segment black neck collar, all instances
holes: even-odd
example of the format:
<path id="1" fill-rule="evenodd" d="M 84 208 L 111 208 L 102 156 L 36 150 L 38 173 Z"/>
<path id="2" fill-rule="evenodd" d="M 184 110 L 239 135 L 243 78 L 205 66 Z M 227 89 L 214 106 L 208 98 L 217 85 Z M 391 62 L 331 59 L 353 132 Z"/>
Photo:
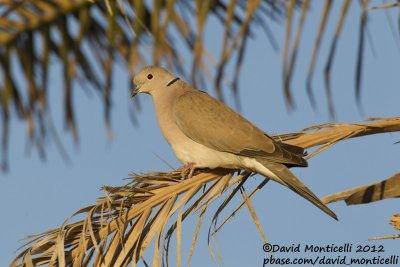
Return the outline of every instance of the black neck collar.
<path id="1" fill-rule="evenodd" d="M 169 86 L 173 84 L 181 78 L 177 77 L 175 78 L 168 83 L 167 86 Z"/>

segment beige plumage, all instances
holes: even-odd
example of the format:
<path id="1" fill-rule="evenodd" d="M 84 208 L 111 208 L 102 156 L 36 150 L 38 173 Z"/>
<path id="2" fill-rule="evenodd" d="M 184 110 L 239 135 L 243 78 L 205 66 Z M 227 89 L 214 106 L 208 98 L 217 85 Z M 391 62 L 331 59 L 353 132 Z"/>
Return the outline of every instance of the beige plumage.
<path id="1" fill-rule="evenodd" d="M 192 164 L 197 168 L 218 168 L 247 169 L 272 179 L 288 187 L 312 203 L 333 218 L 337 219 L 336 215 L 317 198 L 298 178 L 291 173 L 288 167 L 307 167 L 307 161 L 303 158 L 304 152 L 302 148 L 275 141 L 253 124 L 226 105 L 203 92 L 193 88 L 164 69 L 157 67 L 146 67 L 133 78 L 137 87 L 133 94 L 142 93 L 149 93 L 153 99 L 159 125 L 164 136 L 181 162 L 185 164 Z"/>

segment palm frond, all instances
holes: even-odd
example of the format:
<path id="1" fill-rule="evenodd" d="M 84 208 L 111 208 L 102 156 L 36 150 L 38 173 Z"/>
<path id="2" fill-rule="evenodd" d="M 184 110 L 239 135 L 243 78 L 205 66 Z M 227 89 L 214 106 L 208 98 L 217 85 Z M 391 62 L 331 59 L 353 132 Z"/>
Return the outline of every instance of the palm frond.
<path id="1" fill-rule="evenodd" d="M 331 69 L 333 64 L 339 38 L 341 34 L 344 24 L 348 10 L 352 1 L 350 0 L 344 0 L 340 12 L 340 16 L 338 20 L 335 28 L 335 32 L 330 45 L 328 58 L 325 65 L 324 70 L 324 75 L 325 89 L 329 113 L 332 118 L 335 117 L 335 113 L 333 101 L 332 97 L 331 80 Z"/>
<path id="2" fill-rule="evenodd" d="M 398 231 L 400 231 L 400 214 L 393 214 L 390 220 L 390 224 Z M 400 238 L 400 234 L 389 234 L 391 235 L 387 235 L 376 237 L 371 238 L 368 240 L 379 240 L 392 239 L 396 239 Z"/>
<path id="3" fill-rule="evenodd" d="M 391 218 L 390 224 L 392 224 L 395 229 L 399 231 L 400 231 L 400 214 L 394 214 Z"/>
<path id="4" fill-rule="evenodd" d="M 347 205 L 352 205 L 367 204 L 372 202 L 379 201 L 390 198 L 400 198 L 400 173 L 398 173 L 382 181 L 360 186 L 340 192 L 334 193 L 326 196 L 321 199 L 325 204 L 331 203 L 344 200 Z M 391 219 L 390 223 L 394 226 L 395 229 L 400 230 L 400 214 L 394 214 Z M 369 240 L 374 240 L 395 239 L 400 238 L 400 234 L 392 234 L 383 236 L 369 238 Z"/>
<path id="5" fill-rule="evenodd" d="M 326 0 L 324 5 L 320 20 L 320 22 L 316 39 L 314 43 L 312 55 L 308 71 L 307 80 L 306 82 L 307 86 L 307 92 L 312 105 L 315 109 L 316 105 L 316 101 L 313 94 L 312 87 L 312 82 L 316 64 L 317 57 L 321 46 L 321 42 L 324 34 L 326 32 L 326 28 L 330 12 L 332 8 L 332 2 L 334 2 L 330 0 Z"/>
<path id="6" fill-rule="evenodd" d="M 371 7 L 371 10 L 382 9 L 387 9 L 391 8 L 398 7 L 400 6 L 400 3 L 398 2 L 393 2 L 391 3 L 385 3 Z"/>
<path id="7" fill-rule="evenodd" d="M 322 200 L 326 204 L 330 203 L 344 200 L 347 205 L 351 205 L 364 204 L 372 202 L 378 201 L 389 198 L 395 198 L 400 197 L 400 173 L 397 173 L 389 178 L 382 181 L 366 185 L 361 186 L 351 189 L 325 196 Z"/>
<path id="8" fill-rule="evenodd" d="M 194 231 L 187 263 L 193 254 L 205 213 L 213 202 L 220 202 L 214 213 L 208 233 L 208 242 L 211 254 L 218 258 L 213 241 L 215 235 L 233 215 L 230 215 L 219 224 L 219 217 L 226 208 L 230 206 L 231 201 L 239 192 L 243 201 L 232 213 L 236 213 L 243 206 L 247 207 L 264 243 L 266 236 L 260 223 L 251 200 L 268 182 L 265 178 L 249 195 L 243 187 L 252 178 L 251 173 L 220 169 L 214 170 L 197 170 L 192 178 L 182 180 L 182 171 L 174 171 L 167 173 L 132 174 L 130 182 L 124 186 L 103 188 L 104 196 L 99 198 L 95 204 L 82 208 L 72 215 L 61 227 L 30 237 L 27 243 L 12 264 L 12 266 L 35 265 L 45 265 L 53 266 L 65 264 L 65 266 L 125 266 L 131 262 L 134 266 L 140 260 L 144 260 L 144 253 L 153 242 L 153 267 L 167 264 L 172 234 L 177 233 L 177 264 L 181 263 L 181 254 L 183 223 L 190 215 L 198 215 L 198 221 Z M 301 144 L 307 148 L 335 143 L 352 137 L 400 130 L 400 118 L 373 119 L 366 123 L 332 125 L 328 124 L 311 127 L 301 132 L 275 136 L 276 140 L 283 138 L 293 144 Z M 349 136 L 345 128 L 354 133 Z M 363 126 L 364 131 L 355 131 Z"/>
<path id="9" fill-rule="evenodd" d="M 286 101 L 291 108 L 296 104 L 292 96 L 291 85 L 305 21 L 310 16 L 312 1 L 253 0 L 249 1 L 229 0 L 208 1 L 156 0 L 151 4 L 142 0 L 89 0 L 63 1 L 31 0 L 27 1 L 3 0 L 0 7 L 0 74 L 0 104 L 2 116 L 2 167 L 7 168 L 9 120 L 15 116 L 26 124 L 28 139 L 45 158 L 45 139 L 53 140 L 62 153 L 63 149 L 52 124 L 47 92 L 49 75 L 52 71 L 51 64 L 53 60 L 62 66 L 64 122 L 77 142 L 79 135 L 73 98 L 78 82 L 85 91 L 88 85 L 101 95 L 104 109 L 104 120 L 110 136 L 112 103 L 111 94 L 114 63 L 122 63 L 132 73 L 144 64 L 163 64 L 173 71 L 182 74 L 194 84 L 205 87 L 205 80 L 212 80 L 213 87 L 219 97 L 223 100 L 223 86 L 230 87 L 237 97 L 241 69 L 249 38 L 253 36 L 256 25 L 264 30 L 273 47 L 277 46 L 270 28 L 270 24 L 286 25 L 283 46 L 283 57 L 282 82 Z M 328 0 L 321 10 L 313 11 L 321 14 L 312 53 L 306 86 L 312 105 L 316 106 L 311 86 L 322 40 L 330 37 L 327 26 L 332 19 L 331 11 L 337 2 Z M 350 1 L 343 1 L 337 20 L 324 71 L 326 92 L 330 114 L 334 116 L 331 82 L 331 74 L 340 36 L 347 20 Z M 357 57 L 355 93 L 360 100 L 365 32 L 368 13 L 371 9 L 368 1 L 363 1 L 358 8 L 360 12 L 359 43 Z M 216 18 L 223 30 L 220 55 L 215 60 L 205 47 L 204 33 L 208 20 L 212 16 Z M 177 50 L 183 47 L 192 55 L 192 67 L 188 68 Z M 227 74 L 227 65 L 233 64 L 232 83 L 223 83 Z M 394 7 L 398 4 L 378 5 L 378 9 Z M 300 19 L 296 20 L 296 12 L 300 12 Z M 291 33 L 296 28 L 294 39 Z"/>
<path id="10" fill-rule="evenodd" d="M 400 131 L 400 117 L 392 117 L 388 118 L 369 118 L 366 122 L 358 123 L 330 123 L 308 127 L 297 133 L 283 134 L 275 136 L 274 139 L 305 148 L 316 147 L 315 150 L 308 154 L 308 159 L 336 144 L 337 142 L 352 138 L 381 133 L 395 132 Z"/>

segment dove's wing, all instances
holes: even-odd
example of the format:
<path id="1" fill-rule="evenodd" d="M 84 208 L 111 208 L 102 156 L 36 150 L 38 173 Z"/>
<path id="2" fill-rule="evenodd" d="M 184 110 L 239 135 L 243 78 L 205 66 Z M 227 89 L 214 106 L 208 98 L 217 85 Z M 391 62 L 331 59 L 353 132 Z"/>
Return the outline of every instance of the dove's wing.
<path id="1" fill-rule="evenodd" d="M 254 158 L 262 158 L 272 162 L 281 163 L 290 166 L 307 166 L 306 160 L 302 158 L 303 154 L 293 153 L 303 149 L 292 146 L 287 146 L 294 148 L 289 150 L 284 148 L 286 144 L 281 145 L 263 132 L 246 119 L 224 104 L 204 93 L 200 91 L 192 90 L 181 95 L 174 104 L 173 113 L 177 124 L 183 133 L 191 139 L 210 148 L 220 151 L 229 152 L 238 155 Z"/>
<path id="2" fill-rule="evenodd" d="M 336 215 L 327 207 L 295 176 L 284 166 L 307 166 L 306 160 L 302 158 L 303 154 L 296 153 L 304 151 L 301 148 L 276 142 L 257 127 L 224 104 L 202 92 L 193 90 L 182 94 L 176 101 L 173 108 L 176 122 L 178 126 L 184 134 L 193 140 L 208 147 L 219 151 L 228 152 L 242 156 L 254 158 L 266 168 L 274 174 L 285 184 L 294 191 L 337 220 Z"/>

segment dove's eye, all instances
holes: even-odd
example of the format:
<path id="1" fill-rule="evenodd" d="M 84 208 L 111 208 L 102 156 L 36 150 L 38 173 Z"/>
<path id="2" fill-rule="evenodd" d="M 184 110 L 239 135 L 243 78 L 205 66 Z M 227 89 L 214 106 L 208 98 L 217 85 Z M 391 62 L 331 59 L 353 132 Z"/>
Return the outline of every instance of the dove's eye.
<path id="1" fill-rule="evenodd" d="M 152 74 L 148 74 L 147 77 L 149 80 L 153 78 L 153 75 Z"/>

